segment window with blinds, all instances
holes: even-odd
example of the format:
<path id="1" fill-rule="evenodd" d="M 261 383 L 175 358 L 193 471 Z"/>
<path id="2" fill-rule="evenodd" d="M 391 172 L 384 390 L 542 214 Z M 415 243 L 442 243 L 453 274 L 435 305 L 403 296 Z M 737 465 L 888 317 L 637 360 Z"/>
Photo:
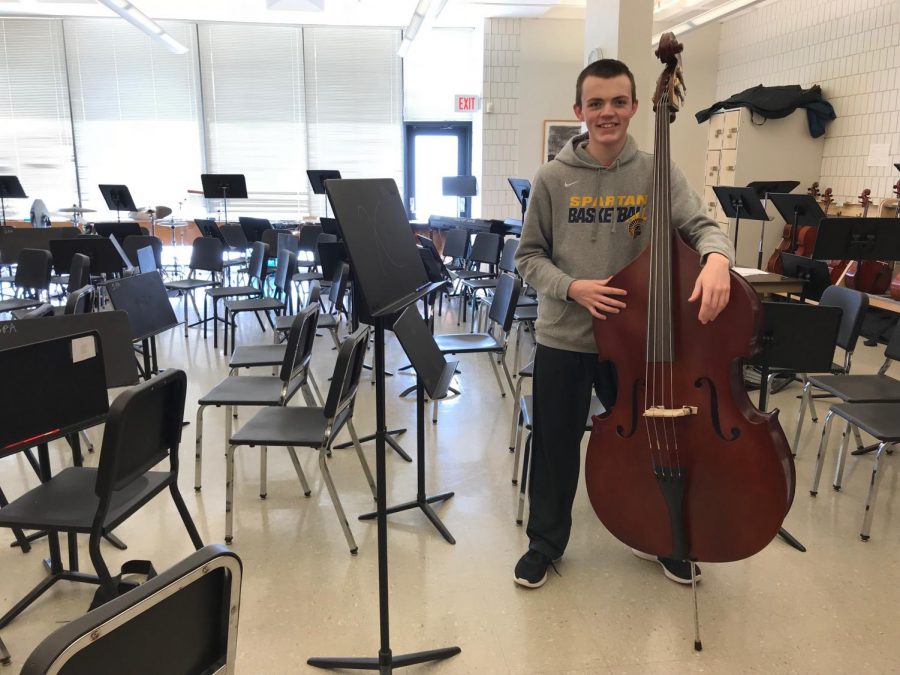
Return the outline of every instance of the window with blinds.
<path id="1" fill-rule="evenodd" d="M 30 199 L 9 200 L 6 205 L 7 217 L 15 219 L 28 218 L 33 199 L 41 199 L 52 213 L 77 201 L 76 182 L 63 45 L 61 35 L 61 21 L 52 19 L 1 19 L 0 24 L 0 175 L 17 175 Z"/>
<path id="2" fill-rule="evenodd" d="M 228 200 L 229 220 L 245 215 L 277 219 L 295 219 L 309 214 L 306 169 L 306 122 L 304 102 L 302 30 L 297 27 L 265 26 L 226 24 L 204 24 L 199 27 L 202 81 L 209 173 L 241 173 L 245 175 L 249 199 Z M 211 208 L 221 209 L 220 200 L 210 200 Z"/>
<path id="3" fill-rule="evenodd" d="M 318 26 L 304 28 L 304 60 L 309 147 L 309 168 L 314 169 L 338 169 L 344 178 L 393 178 L 403 191 L 402 88 L 400 59 L 397 54 L 401 36 L 397 29 L 333 27 Z M 324 216 L 325 207 L 324 196 L 315 196 L 311 203 L 311 213 Z"/>
<path id="4" fill-rule="evenodd" d="M 475 51 L 482 47 L 476 43 L 474 30 L 466 29 L 432 28 L 427 34 L 414 42 L 403 63 L 404 93 L 404 120 L 409 121 L 467 121 L 472 119 L 472 112 L 455 112 L 454 97 L 458 94 L 478 94 L 481 88 L 479 68 L 480 58 Z"/>
<path id="5" fill-rule="evenodd" d="M 165 205 L 173 209 L 175 216 L 188 216 L 184 211 L 189 188 L 199 188 L 202 163 L 199 123 L 199 92 L 196 61 L 196 36 L 193 24 L 178 22 L 160 22 L 162 27 L 190 50 L 185 54 L 177 56 L 134 27 L 118 19 L 66 19 L 64 25 L 78 168 L 84 206 L 99 210 L 97 221 L 110 217 L 97 185 L 105 183 L 127 184 L 137 207 Z"/>

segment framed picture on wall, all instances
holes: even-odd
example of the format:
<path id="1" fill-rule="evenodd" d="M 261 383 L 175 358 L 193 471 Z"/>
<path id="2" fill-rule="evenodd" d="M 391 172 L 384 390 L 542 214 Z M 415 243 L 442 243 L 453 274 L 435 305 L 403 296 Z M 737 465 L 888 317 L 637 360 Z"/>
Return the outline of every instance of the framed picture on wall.
<path id="1" fill-rule="evenodd" d="M 572 121 L 564 120 L 544 120 L 543 125 L 543 133 L 542 154 L 541 163 L 547 162 L 555 158 L 568 141 L 568 140 L 582 132 L 582 123 L 576 120 Z"/>

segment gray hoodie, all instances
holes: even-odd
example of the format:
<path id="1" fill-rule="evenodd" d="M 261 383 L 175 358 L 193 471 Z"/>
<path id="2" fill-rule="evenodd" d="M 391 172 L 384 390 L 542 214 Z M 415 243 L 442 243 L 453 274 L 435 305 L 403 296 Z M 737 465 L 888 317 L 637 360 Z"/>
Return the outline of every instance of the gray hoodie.
<path id="1" fill-rule="evenodd" d="M 630 134 L 621 153 L 609 168 L 602 167 L 585 149 L 589 136 L 585 133 L 570 140 L 554 160 L 540 167 L 535 177 L 516 260 L 517 268 L 525 281 L 538 291 L 539 308 L 536 330 L 537 342 L 548 347 L 586 353 L 596 353 L 591 316 L 587 309 L 567 298 L 567 290 L 573 281 L 583 279 L 604 279 L 620 271 L 649 244 L 649 231 L 645 219 L 646 206 L 652 189 L 653 155 L 640 151 Z M 703 214 L 699 197 L 688 185 L 681 171 L 673 164 L 671 168 L 671 220 L 689 243 L 704 257 L 711 252 L 722 253 L 733 265 L 734 251 L 731 242 L 718 225 Z"/>

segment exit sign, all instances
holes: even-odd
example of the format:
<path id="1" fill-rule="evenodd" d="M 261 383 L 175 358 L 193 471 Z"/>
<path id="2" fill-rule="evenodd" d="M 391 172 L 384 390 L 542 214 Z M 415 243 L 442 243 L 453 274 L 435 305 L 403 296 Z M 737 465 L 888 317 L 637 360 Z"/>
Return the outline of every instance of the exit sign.
<path id="1" fill-rule="evenodd" d="M 478 96 L 474 95 L 455 95 L 455 112 L 474 112 L 477 110 L 478 102 Z"/>

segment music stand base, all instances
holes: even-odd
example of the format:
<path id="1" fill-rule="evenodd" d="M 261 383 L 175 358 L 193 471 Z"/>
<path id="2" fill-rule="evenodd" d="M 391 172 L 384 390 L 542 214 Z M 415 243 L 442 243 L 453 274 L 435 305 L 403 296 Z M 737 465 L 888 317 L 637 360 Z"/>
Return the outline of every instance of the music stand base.
<path id="1" fill-rule="evenodd" d="M 445 648 L 431 650 L 395 656 L 389 651 L 380 653 L 378 658 L 354 657 L 313 657 L 307 660 L 308 665 L 319 668 L 330 669 L 375 670 L 382 674 L 390 674 L 393 668 L 399 668 L 418 664 L 443 660 L 461 653 L 461 648 L 454 646 Z"/>
<path id="2" fill-rule="evenodd" d="M 453 544 L 457 543 L 455 539 L 429 504 L 444 501 L 454 496 L 455 492 L 449 492 L 430 497 L 424 496 L 419 497 L 415 500 L 388 507 L 385 512 L 388 515 L 416 508 L 422 509 L 422 511 L 448 543 Z M 358 517 L 359 520 L 371 520 L 377 518 L 377 512 L 369 512 Z"/>
<path id="3" fill-rule="evenodd" d="M 406 432 L 406 428 L 399 428 L 401 429 L 388 430 L 385 439 L 386 443 L 392 447 L 405 461 L 412 462 L 412 458 L 392 437 L 392 435 L 399 435 Z M 376 440 L 377 434 L 370 434 L 358 438 L 361 444 L 369 441 Z M 335 449 L 345 449 L 352 446 L 352 442 L 345 442 L 334 446 Z"/>

